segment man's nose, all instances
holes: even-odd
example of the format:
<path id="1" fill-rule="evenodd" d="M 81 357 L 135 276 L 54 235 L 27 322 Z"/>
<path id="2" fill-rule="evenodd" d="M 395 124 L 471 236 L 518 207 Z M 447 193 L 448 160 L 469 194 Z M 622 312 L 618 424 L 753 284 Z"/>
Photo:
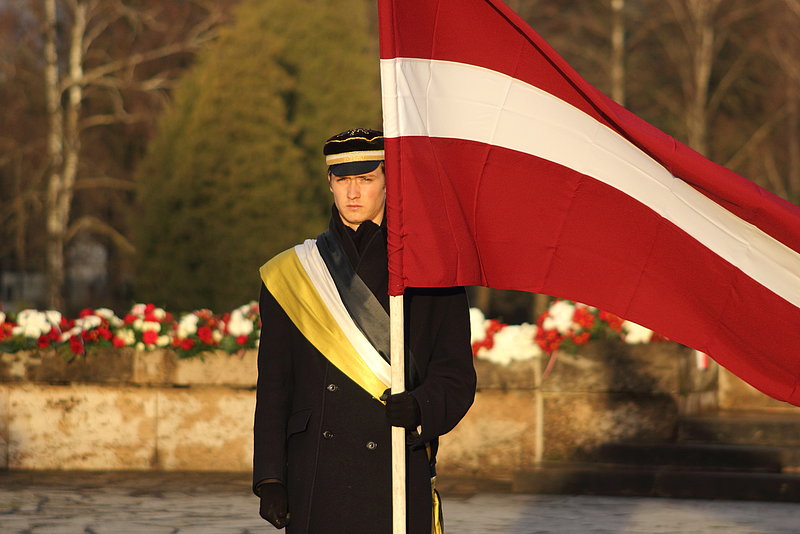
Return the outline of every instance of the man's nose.
<path id="1" fill-rule="evenodd" d="M 347 194 L 348 192 L 348 198 L 353 199 L 358 198 L 360 195 L 359 184 L 355 181 L 350 181 L 348 184 Z"/>

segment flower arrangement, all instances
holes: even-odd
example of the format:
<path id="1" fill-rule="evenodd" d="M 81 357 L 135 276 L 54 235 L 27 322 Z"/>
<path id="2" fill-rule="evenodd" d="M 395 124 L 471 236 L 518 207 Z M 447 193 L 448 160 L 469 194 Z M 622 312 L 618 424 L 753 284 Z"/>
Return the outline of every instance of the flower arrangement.
<path id="1" fill-rule="evenodd" d="M 524 323 L 520 325 L 506 325 L 494 319 L 486 319 L 483 313 L 476 308 L 470 309 L 472 351 L 475 357 L 502 364 L 539 357 L 557 350 L 574 353 L 591 340 L 616 338 L 632 344 L 662 341 L 666 339 L 651 330 L 610 313 L 584 304 L 566 300 L 556 300 L 538 318 L 535 325 Z"/>
<path id="2" fill-rule="evenodd" d="M 256 347 L 261 326 L 257 303 L 252 302 L 223 315 L 216 315 L 209 310 L 199 310 L 182 315 L 178 320 L 169 312 L 152 304 L 136 304 L 120 319 L 110 308 L 83 309 L 77 318 L 69 319 L 54 311 L 23 310 L 14 316 L 0 312 L 0 352 L 15 352 L 21 350 L 42 349 L 52 347 L 66 356 L 73 357 L 84 354 L 96 347 L 131 347 L 144 352 L 166 347 L 174 350 L 181 358 L 194 356 L 203 352 L 221 350 L 230 353 Z"/>
<path id="3" fill-rule="evenodd" d="M 250 302 L 227 313 L 217 314 L 207 309 L 199 309 L 177 317 L 153 304 L 137 303 L 121 318 L 108 308 L 85 309 L 73 320 L 56 311 L 21 310 L 16 316 L 0 312 L 0 353 L 52 347 L 70 357 L 83 355 L 95 347 L 131 347 L 145 352 L 161 348 L 174 350 L 181 358 L 191 357 L 210 351 L 220 350 L 231 354 L 258 346 L 261 324 L 257 302 Z M 574 352 L 592 339 L 616 338 L 632 344 L 661 341 L 665 338 L 644 327 L 602 310 L 569 300 L 555 300 L 534 324 L 507 325 L 495 319 L 488 319 L 477 307 L 470 310 L 472 352 L 475 357 L 502 364 L 536 358 L 556 350 Z"/>

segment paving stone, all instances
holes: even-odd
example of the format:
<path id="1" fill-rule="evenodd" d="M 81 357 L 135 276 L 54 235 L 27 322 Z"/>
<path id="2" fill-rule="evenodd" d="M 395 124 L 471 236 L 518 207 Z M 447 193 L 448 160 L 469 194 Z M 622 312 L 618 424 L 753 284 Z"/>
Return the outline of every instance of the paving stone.
<path id="1" fill-rule="evenodd" d="M 247 474 L 147 473 L 72 473 L 0 472 L 0 533 L 9 534 L 248 534 L 277 532 L 257 516 L 258 501 L 249 491 Z M 687 500 L 627 497 L 569 496 L 514 494 L 502 490 L 502 485 L 450 484 L 443 482 L 445 524 L 448 534 L 672 534 L 698 533 L 753 534 L 798 534 L 799 503 L 707 500 Z"/>

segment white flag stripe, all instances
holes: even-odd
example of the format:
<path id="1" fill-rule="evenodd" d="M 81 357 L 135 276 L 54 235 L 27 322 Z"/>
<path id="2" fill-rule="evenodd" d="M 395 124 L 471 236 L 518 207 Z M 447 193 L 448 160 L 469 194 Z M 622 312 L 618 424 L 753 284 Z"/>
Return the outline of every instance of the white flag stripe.
<path id="1" fill-rule="evenodd" d="M 634 198 L 677 226 L 719 256 L 737 267 L 748 276 L 795 306 L 800 307 L 800 254 L 706 197 L 677 177 L 616 132 L 580 110 L 554 96 L 520 80 L 486 68 L 456 62 L 411 58 L 381 59 L 381 72 L 384 108 L 384 137 L 389 138 L 416 136 L 463 139 L 497 146 L 533 155 L 559 164 L 596 179 Z"/>
<path id="2" fill-rule="evenodd" d="M 300 262 L 326 306 L 345 335 L 369 368 L 388 388 L 391 383 L 391 369 L 389 364 L 377 351 L 354 322 L 351 316 L 347 311 L 329 272 L 322 258 L 316 245 L 316 240 L 309 239 L 302 244 L 294 246 L 295 251 Z"/>

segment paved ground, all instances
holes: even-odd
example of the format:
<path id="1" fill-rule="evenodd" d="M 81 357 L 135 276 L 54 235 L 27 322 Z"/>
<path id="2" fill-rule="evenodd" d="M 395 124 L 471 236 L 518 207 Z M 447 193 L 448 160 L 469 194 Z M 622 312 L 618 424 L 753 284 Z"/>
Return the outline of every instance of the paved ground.
<path id="1" fill-rule="evenodd" d="M 187 473 L 74 473 L 0 472 L 0 534 L 223 534 L 268 533 L 276 531 L 257 516 L 257 499 L 250 494 L 246 475 Z M 681 534 L 685 533 L 754 534 L 800 534 L 800 504 L 730 501 L 694 501 L 663 499 L 509 494 L 499 485 L 479 485 L 443 480 L 447 534 Z"/>

